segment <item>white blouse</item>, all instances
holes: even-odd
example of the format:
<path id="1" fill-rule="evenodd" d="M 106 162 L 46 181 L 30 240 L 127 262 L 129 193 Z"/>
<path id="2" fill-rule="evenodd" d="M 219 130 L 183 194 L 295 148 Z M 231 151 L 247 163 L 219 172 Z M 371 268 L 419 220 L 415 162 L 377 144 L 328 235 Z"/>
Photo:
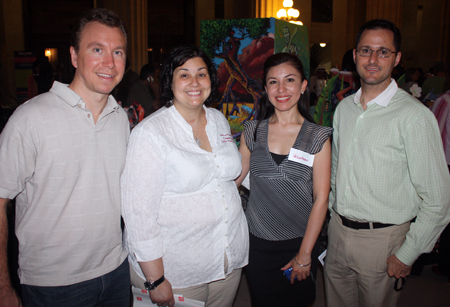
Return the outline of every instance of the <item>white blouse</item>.
<path id="1" fill-rule="evenodd" d="M 204 107 L 207 121 L 206 132 L 213 152 L 206 152 L 196 144 L 191 127 L 179 113 L 175 107 L 162 108 L 148 117 L 133 130 L 128 146 L 125 168 L 121 178 L 122 198 L 122 214 L 126 225 L 125 244 L 129 252 L 129 260 L 136 272 L 144 278 L 138 263 L 163 258 L 165 276 L 174 288 L 183 288 L 222 279 L 233 270 L 245 266 L 248 261 L 248 229 L 240 198 L 234 180 L 241 173 L 241 158 L 231 134 L 228 123 L 222 113 L 214 109 Z M 229 269 L 224 273 L 224 257 L 226 253 Z"/>

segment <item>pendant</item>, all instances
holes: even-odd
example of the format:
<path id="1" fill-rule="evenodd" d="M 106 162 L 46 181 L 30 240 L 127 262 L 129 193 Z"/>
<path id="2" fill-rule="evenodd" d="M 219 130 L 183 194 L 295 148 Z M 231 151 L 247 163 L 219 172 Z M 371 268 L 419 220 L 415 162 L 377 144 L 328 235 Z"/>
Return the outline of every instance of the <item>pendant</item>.
<path id="1" fill-rule="evenodd" d="M 199 147 L 201 146 L 201 142 L 200 141 L 197 137 L 193 137 L 195 138 L 195 141 Z"/>

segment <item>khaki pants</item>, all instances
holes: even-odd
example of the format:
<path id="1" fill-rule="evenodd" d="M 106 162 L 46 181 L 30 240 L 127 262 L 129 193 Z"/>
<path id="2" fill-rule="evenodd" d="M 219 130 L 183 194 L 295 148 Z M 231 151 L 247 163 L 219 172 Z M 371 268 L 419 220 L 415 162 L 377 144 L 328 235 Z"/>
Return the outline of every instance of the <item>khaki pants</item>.
<path id="1" fill-rule="evenodd" d="M 236 269 L 227 275 L 225 279 L 215 281 L 195 286 L 178 289 L 173 289 L 174 294 L 182 295 L 187 298 L 196 300 L 206 302 L 205 307 L 231 307 L 233 303 L 241 278 L 242 269 Z M 135 287 L 144 289 L 144 280 L 136 273 L 130 264 L 130 272 L 131 284 Z"/>
<path id="2" fill-rule="evenodd" d="M 364 230 L 355 230 L 342 225 L 342 221 L 337 214 L 333 214 L 328 231 L 329 241 L 325 267 L 325 284 L 327 307 L 335 307 L 378 307 L 396 306 L 400 293 L 393 290 L 395 278 L 387 275 L 387 258 L 396 252 L 404 242 L 406 234 L 409 230 L 410 222 L 399 225 L 384 228 Z"/>

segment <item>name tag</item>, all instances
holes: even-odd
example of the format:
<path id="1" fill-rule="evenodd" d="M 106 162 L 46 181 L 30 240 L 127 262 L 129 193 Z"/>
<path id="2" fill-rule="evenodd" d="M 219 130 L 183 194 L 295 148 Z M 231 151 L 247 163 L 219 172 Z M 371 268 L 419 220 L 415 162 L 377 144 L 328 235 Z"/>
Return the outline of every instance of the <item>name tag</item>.
<path id="1" fill-rule="evenodd" d="M 234 139 L 232 135 L 230 134 L 220 134 L 221 142 L 224 143 L 229 142 L 234 143 Z"/>
<path id="2" fill-rule="evenodd" d="M 311 167 L 313 166 L 314 156 L 306 152 L 292 148 L 291 148 L 288 159 L 291 161 L 297 162 L 308 166 Z"/>

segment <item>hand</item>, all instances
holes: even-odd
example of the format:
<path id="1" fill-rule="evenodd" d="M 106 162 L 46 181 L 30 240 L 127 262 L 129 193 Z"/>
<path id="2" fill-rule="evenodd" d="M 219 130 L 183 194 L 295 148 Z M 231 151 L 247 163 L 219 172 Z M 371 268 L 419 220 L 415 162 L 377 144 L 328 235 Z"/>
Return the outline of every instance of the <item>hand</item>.
<path id="1" fill-rule="evenodd" d="M 394 254 L 387 258 L 387 272 L 390 277 L 394 277 L 398 279 L 399 278 L 408 276 L 411 272 L 412 266 L 408 266 L 402 262 L 397 258 L 395 254 Z"/>
<path id="2" fill-rule="evenodd" d="M 300 281 L 306 279 L 310 274 L 311 262 L 311 258 L 307 256 L 302 257 L 298 254 L 296 254 L 292 260 L 282 268 L 280 269 L 283 271 L 292 267 L 291 277 L 290 278 L 291 284 L 293 284 L 296 276 L 298 281 Z M 303 267 L 298 265 L 298 263 L 303 264 L 308 264 L 309 262 L 309 265 Z"/>
<path id="3" fill-rule="evenodd" d="M 0 305 L 6 307 L 22 307 L 22 305 L 21 301 L 16 292 L 11 286 L 3 288 L 0 292 Z"/>
<path id="4" fill-rule="evenodd" d="M 175 300 L 173 294 L 171 285 L 167 279 L 165 279 L 165 281 L 159 285 L 155 290 L 149 291 L 150 297 L 153 303 L 157 304 L 158 306 L 169 307 L 173 307 L 175 304 Z"/>

